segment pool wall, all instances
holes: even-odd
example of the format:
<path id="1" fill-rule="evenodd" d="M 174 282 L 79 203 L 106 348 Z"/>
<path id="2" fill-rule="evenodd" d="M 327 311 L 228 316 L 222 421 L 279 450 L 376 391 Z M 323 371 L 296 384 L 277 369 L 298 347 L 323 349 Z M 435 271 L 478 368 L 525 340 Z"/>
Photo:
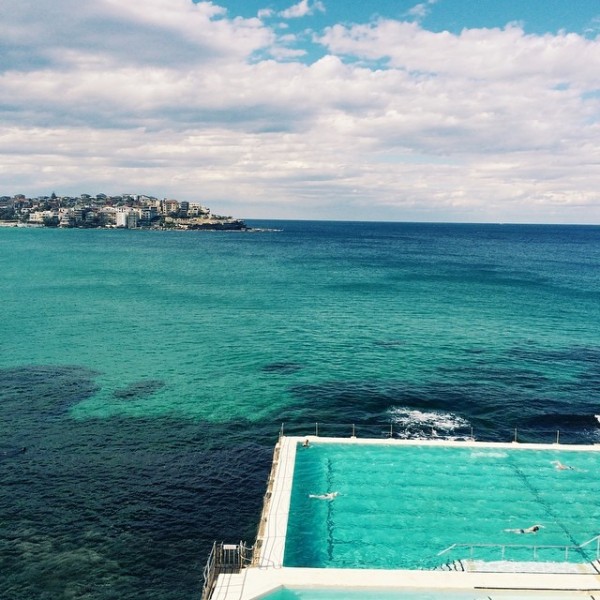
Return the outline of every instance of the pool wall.
<path id="1" fill-rule="evenodd" d="M 394 591 L 427 592 L 438 590 L 458 592 L 473 591 L 483 598 L 494 597 L 494 593 L 520 592 L 523 598 L 536 597 L 535 592 L 548 592 L 554 594 L 562 592 L 570 599 L 575 591 L 585 593 L 586 598 L 600 595 L 600 575 L 549 574 L 503 573 L 482 573 L 387 570 L 319 569 L 289 568 L 285 567 L 280 569 L 249 568 L 236 575 L 221 575 L 212 600 L 258 600 L 282 588 L 347 590 L 389 593 Z"/>
<path id="2" fill-rule="evenodd" d="M 298 443 L 303 438 L 289 438 L 281 437 L 278 443 L 276 451 L 276 461 L 271 476 L 270 484 L 271 488 L 263 508 L 257 543 L 259 553 L 257 562 L 258 566 L 264 568 L 271 567 L 282 568 L 284 554 L 294 474 L 294 468 Z"/>

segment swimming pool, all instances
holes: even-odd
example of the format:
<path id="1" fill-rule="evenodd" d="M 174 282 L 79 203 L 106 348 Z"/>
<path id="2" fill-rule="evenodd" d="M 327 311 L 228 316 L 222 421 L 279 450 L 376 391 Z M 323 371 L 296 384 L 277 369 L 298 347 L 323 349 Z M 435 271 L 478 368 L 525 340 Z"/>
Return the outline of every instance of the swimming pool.
<path id="1" fill-rule="evenodd" d="M 297 447 L 284 557 L 284 566 L 300 567 L 406 569 L 465 569 L 465 561 L 516 561 L 585 563 L 596 559 L 597 543 L 580 546 L 600 533 L 600 465 L 598 452 L 559 448 L 532 449 L 515 446 L 503 448 L 470 446 L 335 444 L 315 442 L 307 448 Z M 542 527 L 534 534 L 516 533 L 536 524 Z M 332 501 L 313 497 L 332 492 L 339 493 Z M 556 461 L 573 468 L 559 470 Z"/>

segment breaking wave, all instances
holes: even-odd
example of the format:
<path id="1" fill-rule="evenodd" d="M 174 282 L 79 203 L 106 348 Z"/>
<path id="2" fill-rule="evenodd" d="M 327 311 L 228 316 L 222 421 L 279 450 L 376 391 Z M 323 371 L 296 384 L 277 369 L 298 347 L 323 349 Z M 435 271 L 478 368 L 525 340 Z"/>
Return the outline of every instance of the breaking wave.
<path id="1" fill-rule="evenodd" d="M 390 417 L 395 427 L 394 436 L 403 439 L 443 439 L 452 440 L 465 439 L 471 437 L 470 430 L 470 423 L 465 419 L 453 413 L 438 411 L 426 411 L 404 407 L 396 407 L 389 410 Z"/>

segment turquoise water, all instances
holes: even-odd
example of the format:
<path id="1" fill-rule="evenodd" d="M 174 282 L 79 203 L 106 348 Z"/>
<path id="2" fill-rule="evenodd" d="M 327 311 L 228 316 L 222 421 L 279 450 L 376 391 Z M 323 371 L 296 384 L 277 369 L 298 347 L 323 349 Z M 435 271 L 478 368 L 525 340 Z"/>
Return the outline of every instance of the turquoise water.
<path id="1" fill-rule="evenodd" d="M 394 437 L 465 437 L 505 441 L 513 439 L 515 426 L 522 441 L 554 441 L 558 429 L 561 440 L 579 443 L 599 442 L 600 330 L 600 227 L 588 227 L 298 222 L 255 223 L 275 231 L 238 233 L 0 229 L 0 486 L 0 597 L 15 600 L 105 599 L 184 600 L 201 590 L 203 564 L 214 540 L 253 542 L 278 431 L 284 422 L 287 432 L 310 433 L 318 422 L 322 434 L 348 434 L 353 423 L 359 436 L 385 436 L 392 425 Z"/>
<path id="2" fill-rule="evenodd" d="M 264 600 L 410 600 L 543 600 L 584 600 L 590 596 L 573 592 L 544 592 L 524 591 L 518 592 L 486 591 L 450 591 L 446 590 L 400 591 L 365 590 L 347 589 L 299 589 L 283 588 L 264 597 Z"/>
<path id="3" fill-rule="evenodd" d="M 545 592 L 523 591 L 517 592 L 487 591 L 451 591 L 445 590 L 401 591 L 363 590 L 349 589 L 299 589 L 283 588 L 264 597 L 264 600 L 523 600 L 527 599 L 534 600 L 573 600 L 589 598 L 587 594 L 572 592 Z"/>
<path id="4" fill-rule="evenodd" d="M 317 444 L 298 449 L 287 534 L 284 565 L 298 567 L 417 569 L 433 569 L 457 559 L 590 562 L 596 558 L 596 543 L 565 553 L 564 547 L 580 546 L 599 534 L 600 456 L 597 452 L 548 450 L 500 449 L 417 446 L 383 446 L 343 444 Z M 540 532 L 525 535 L 514 532 L 538 524 Z M 332 501 L 310 497 L 332 492 L 340 493 Z M 440 555 L 454 544 L 467 546 Z M 556 461 L 571 468 L 558 471 Z"/>

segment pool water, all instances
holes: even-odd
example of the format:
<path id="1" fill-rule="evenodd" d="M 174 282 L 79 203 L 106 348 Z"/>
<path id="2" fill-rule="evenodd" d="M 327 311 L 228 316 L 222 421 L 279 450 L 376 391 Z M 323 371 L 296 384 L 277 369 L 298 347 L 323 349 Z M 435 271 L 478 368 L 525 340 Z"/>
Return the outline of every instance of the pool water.
<path id="1" fill-rule="evenodd" d="M 577 548 L 600 533 L 600 456 L 597 451 L 553 449 L 505 448 L 465 446 L 334 444 L 316 442 L 306 449 L 298 445 L 284 558 L 284 566 L 305 567 L 411 569 L 455 568 L 457 560 L 511 561 L 588 562 L 597 558 L 597 542 Z M 542 526 L 536 534 L 521 534 L 514 532 L 537 524 Z M 332 492 L 339 493 L 332 501 L 311 497 Z M 559 471 L 554 460 L 573 468 Z"/>
<path id="2" fill-rule="evenodd" d="M 583 600 L 592 598 L 588 593 L 540 591 L 503 591 L 477 590 L 465 591 L 431 590 L 416 591 L 404 590 L 391 591 L 356 589 L 317 589 L 309 588 L 303 589 L 283 588 L 267 595 L 263 600 Z"/>

